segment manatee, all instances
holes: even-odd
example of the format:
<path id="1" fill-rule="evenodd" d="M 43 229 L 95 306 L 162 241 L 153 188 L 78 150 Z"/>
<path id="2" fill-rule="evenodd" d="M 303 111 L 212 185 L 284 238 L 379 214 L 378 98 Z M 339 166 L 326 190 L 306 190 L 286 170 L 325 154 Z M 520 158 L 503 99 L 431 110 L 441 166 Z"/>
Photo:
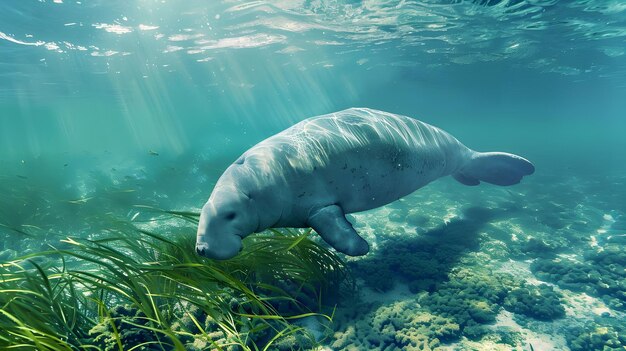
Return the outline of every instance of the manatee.
<path id="1" fill-rule="evenodd" d="M 407 195 L 441 177 L 450 175 L 460 183 L 471 186 L 478 185 L 481 181 L 502 186 L 517 184 L 525 176 L 534 173 L 534 167 L 526 158 L 503 152 L 477 152 L 465 146 L 450 134 L 436 127 L 406 116 L 365 108 L 352 108 L 338 112 L 306 119 L 281 132 L 262 141 L 243 153 L 219 178 L 207 202 L 202 208 L 197 233 L 196 249 L 199 254 L 214 259 L 227 259 L 236 256 L 242 248 L 242 238 L 265 229 L 286 227 L 301 228 L 312 227 L 333 249 L 351 256 L 365 255 L 369 250 L 369 245 L 355 230 L 344 215 L 382 206 Z"/>

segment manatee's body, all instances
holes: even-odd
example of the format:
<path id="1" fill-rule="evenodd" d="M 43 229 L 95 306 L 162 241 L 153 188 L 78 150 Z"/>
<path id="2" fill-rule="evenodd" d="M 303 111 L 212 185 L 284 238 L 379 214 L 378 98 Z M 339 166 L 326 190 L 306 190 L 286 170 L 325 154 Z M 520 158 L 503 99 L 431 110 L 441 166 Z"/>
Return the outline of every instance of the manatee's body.
<path id="1" fill-rule="evenodd" d="M 241 247 L 241 237 L 272 227 L 312 227 L 331 245 L 339 251 L 352 255 L 362 255 L 368 252 L 368 244 L 354 231 L 344 214 L 376 208 L 396 200 L 443 176 L 452 175 L 463 184 L 477 185 L 481 180 L 500 185 L 517 184 L 523 176 L 533 173 L 534 168 L 530 162 L 518 156 L 504 153 L 480 153 L 469 149 L 445 131 L 411 118 L 375 110 L 354 108 L 339 112 L 307 119 L 259 143 L 247 151 L 223 173 L 202 212 L 198 232 L 197 250 L 205 256 L 222 259 L 236 255 Z"/>

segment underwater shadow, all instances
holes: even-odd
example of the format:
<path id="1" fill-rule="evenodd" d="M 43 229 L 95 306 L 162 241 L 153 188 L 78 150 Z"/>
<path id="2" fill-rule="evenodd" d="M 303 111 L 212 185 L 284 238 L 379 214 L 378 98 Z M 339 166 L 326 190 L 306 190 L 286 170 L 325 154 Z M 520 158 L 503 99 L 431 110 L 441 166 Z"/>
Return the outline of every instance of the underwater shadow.
<path id="1" fill-rule="evenodd" d="M 393 237 L 383 242 L 375 253 L 371 253 L 364 258 L 349 264 L 355 277 L 363 279 L 368 286 L 374 290 L 386 292 L 392 289 L 396 283 L 406 283 L 412 293 L 424 291 L 434 292 L 440 284 L 448 280 L 448 273 L 458 265 L 463 256 L 470 252 L 480 250 L 479 232 L 490 222 L 500 218 L 505 218 L 518 209 L 513 206 L 497 208 L 471 207 L 464 209 L 461 217 L 452 220 L 422 234 L 418 234 L 410 237 Z"/>

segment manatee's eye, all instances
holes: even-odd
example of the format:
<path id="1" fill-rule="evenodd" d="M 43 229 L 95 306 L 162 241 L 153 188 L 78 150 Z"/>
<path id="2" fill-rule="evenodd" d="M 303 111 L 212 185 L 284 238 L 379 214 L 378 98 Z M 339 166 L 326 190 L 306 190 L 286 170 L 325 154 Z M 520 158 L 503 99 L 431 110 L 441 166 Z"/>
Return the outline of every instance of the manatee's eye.
<path id="1" fill-rule="evenodd" d="M 230 220 L 231 220 L 235 219 L 236 215 L 236 213 L 234 212 L 230 212 L 225 215 L 225 219 Z"/>

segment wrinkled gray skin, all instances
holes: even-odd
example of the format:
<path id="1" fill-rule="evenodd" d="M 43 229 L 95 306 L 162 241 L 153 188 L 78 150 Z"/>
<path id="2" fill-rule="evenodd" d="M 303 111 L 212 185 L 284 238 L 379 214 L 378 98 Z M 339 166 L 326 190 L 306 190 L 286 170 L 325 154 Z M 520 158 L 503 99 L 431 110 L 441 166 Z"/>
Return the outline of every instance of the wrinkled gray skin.
<path id="1" fill-rule="evenodd" d="M 499 152 L 481 153 L 469 149 L 445 131 L 411 118 L 365 108 L 353 108 L 339 112 L 307 119 L 261 142 L 244 153 L 220 177 L 208 201 L 203 207 L 198 228 L 196 249 L 200 255 L 216 259 L 228 259 L 238 254 L 242 247 L 241 239 L 255 232 L 274 227 L 312 227 L 328 243 L 338 251 L 354 256 L 367 254 L 369 247 L 367 242 L 359 236 L 345 217 L 346 213 L 358 212 L 382 206 L 409 194 L 442 176 L 451 175 L 465 185 L 476 185 L 483 181 L 499 185 L 517 184 L 523 176 L 533 173 L 534 168 L 530 162 L 518 156 Z"/>

